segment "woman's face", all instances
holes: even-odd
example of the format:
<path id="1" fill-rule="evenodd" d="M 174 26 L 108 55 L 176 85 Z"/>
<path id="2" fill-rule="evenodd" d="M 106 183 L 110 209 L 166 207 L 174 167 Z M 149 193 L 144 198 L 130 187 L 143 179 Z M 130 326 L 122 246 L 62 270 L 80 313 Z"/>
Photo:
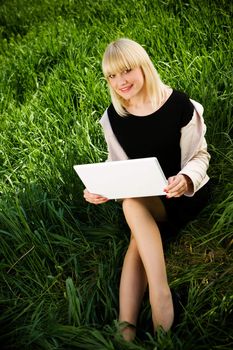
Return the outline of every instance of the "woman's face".
<path id="1" fill-rule="evenodd" d="M 140 67 L 138 67 L 131 69 L 127 69 L 121 72 L 114 74 L 109 75 L 108 78 L 109 83 L 113 90 L 125 100 L 129 100 L 135 97 L 137 97 L 145 92 L 144 77 L 142 71 Z"/>

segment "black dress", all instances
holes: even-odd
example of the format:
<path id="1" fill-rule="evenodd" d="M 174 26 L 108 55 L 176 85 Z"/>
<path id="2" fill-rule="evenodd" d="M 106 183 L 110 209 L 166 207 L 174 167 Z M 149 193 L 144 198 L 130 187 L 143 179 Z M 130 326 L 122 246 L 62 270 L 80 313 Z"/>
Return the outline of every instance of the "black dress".
<path id="1" fill-rule="evenodd" d="M 181 169 L 181 151 L 180 146 L 181 128 L 188 124 L 192 118 L 194 110 L 193 105 L 186 94 L 173 90 L 172 94 L 161 108 L 149 115 L 145 116 L 137 116 L 130 114 L 125 117 L 118 115 L 112 104 L 109 106 L 108 111 L 109 120 L 113 131 L 119 143 L 129 158 L 131 159 L 147 157 L 157 157 L 160 163 L 166 177 L 175 176 Z M 174 232 L 183 227 L 186 223 L 195 218 L 200 211 L 207 204 L 209 195 L 208 194 L 207 185 L 205 185 L 191 197 L 183 196 L 176 198 L 167 198 L 163 196 L 160 197 L 166 209 L 169 224 Z"/>

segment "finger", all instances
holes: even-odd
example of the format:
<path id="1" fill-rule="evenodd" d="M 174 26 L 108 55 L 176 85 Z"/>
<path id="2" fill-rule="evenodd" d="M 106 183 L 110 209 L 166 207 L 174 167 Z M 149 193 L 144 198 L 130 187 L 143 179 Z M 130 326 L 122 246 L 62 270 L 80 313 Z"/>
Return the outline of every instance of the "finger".
<path id="1" fill-rule="evenodd" d="M 106 198 L 103 198 L 98 200 L 93 204 L 97 204 L 96 205 L 105 203 L 110 200 Z"/>
<path id="2" fill-rule="evenodd" d="M 185 179 L 182 175 L 178 175 L 175 180 L 170 184 L 172 185 L 167 186 L 166 190 L 168 199 L 169 198 L 174 197 L 178 197 L 184 194 L 187 190 L 187 183 Z"/>
<path id="3" fill-rule="evenodd" d="M 168 193 L 167 196 L 169 198 L 175 197 L 179 197 L 183 195 L 185 192 L 185 187 L 181 187 L 179 190 L 171 192 Z"/>
<path id="4" fill-rule="evenodd" d="M 86 189 L 82 192 L 84 193 L 84 197 L 88 199 L 94 200 L 96 199 L 103 198 L 105 198 L 97 194 L 91 193 Z"/>
<path id="5" fill-rule="evenodd" d="M 94 204 L 99 204 L 104 203 L 108 201 L 108 198 L 106 198 L 102 196 L 95 194 L 93 194 L 87 191 L 84 191 L 84 197 L 87 202 Z"/>
<path id="6" fill-rule="evenodd" d="M 102 199 L 96 199 L 89 202 L 95 205 L 103 204 L 104 203 L 108 201 L 108 199 L 104 198 L 100 198 Z"/>
<path id="7" fill-rule="evenodd" d="M 176 180 L 176 176 L 171 176 L 173 177 L 169 177 L 168 180 L 168 185 L 170 185 Z"/>
<path id="8" fill-rule="evenodd" d="M 173 176 L 175 177 L 170 177 L 168 180 L 168 184 L 166 188 L 165 187 L 165 192 L 169 192 L 173 190 L 178 184 L 179 186 L 179 184 L 181 180 L 178 176 Z"/>
<path id="9" fill-rule="evenodd" d="M 178 193 L 184 189 L 185 185 L 181 180 L 179 183 L 170 189 L 169 193 L 174 193 L 178 192 Z"/>

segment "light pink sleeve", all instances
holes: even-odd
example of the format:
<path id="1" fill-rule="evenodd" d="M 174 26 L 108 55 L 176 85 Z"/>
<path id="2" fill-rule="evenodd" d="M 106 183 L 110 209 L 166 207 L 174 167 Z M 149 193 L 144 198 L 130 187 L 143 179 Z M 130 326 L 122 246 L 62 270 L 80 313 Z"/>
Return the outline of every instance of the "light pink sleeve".
<path id="1" fill-rule="evenodd" d="M 193 191 L 185 193 L 186 196 L 193 196 L 197 190 L 199 190 L 202 186 L 208 182 L 209 178 L 207 174 L 207 170 L 209 166 L 210 155 L 207 150 L 207 145 L 205 137 L 206 130 L 206 126 L 202 115 L 203 113 L 203 109 L 202 105 L 195 101 L 191 100 L 194 106 L 194 111 L 193 116 L 191 120 L 186 126 L 181 129 L 181 138 L 180 142 L 181 152 L 181 170 L 179 173 L 187 175 L 192 181 L 193 185 Z"/>
<path id="2" fill-rule="evenodd" d="M 120 145 L 115 136 L 111 127 L 107 112 L 107 109 L 100 120 L 100 123 L 103 129 L 108 151 L 108 156 L 107 161 L 125 160 L 129 158 L 127 156 L 126 154 Z"/>

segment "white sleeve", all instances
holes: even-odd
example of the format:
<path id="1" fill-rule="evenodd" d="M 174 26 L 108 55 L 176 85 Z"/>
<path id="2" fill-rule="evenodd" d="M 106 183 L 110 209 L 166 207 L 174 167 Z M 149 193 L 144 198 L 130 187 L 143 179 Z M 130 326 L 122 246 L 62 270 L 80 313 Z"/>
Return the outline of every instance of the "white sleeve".
<path id="1" fill-rule="evenodd" d="M 193 196 L 197 190 L 201 188 L 209 179 L 207 174 L 207 170 L 209 166 L 210 155 L 207 150 L 207 145 L 205 137 L 206 130 L 206 126 L 202 117 L 203 107 L 199 103 L 195 102 L 193 116 L 190 122 L 186 126 L 181 129 L 181 138 L 180 142 L 181 152 L 181 171 L 178 173 L 186 175 L 192 180 L 193 186 L 193 191 L 184 194 L 188 196 Z"/>
<path id="2" fill-rule="evenodd" d="M 128 159 L 127 155 L 126 154 L 120 145 L 111 127 L 111 125 L 108 117 L 107 110 L 106 110 L 100 120 L 100 123 L 103 129 L 105 140 L 107 145 L 108 155 L 107 161 L 111 161 Z"/>

